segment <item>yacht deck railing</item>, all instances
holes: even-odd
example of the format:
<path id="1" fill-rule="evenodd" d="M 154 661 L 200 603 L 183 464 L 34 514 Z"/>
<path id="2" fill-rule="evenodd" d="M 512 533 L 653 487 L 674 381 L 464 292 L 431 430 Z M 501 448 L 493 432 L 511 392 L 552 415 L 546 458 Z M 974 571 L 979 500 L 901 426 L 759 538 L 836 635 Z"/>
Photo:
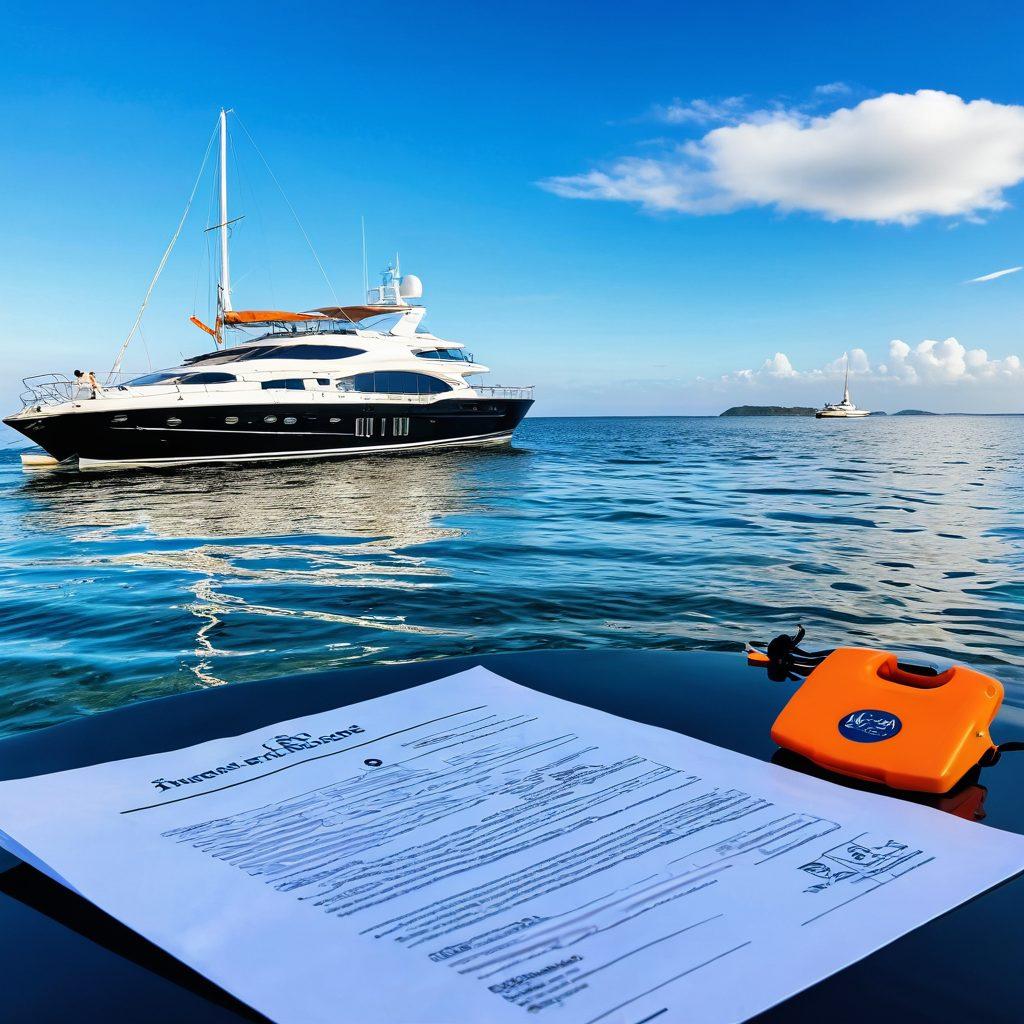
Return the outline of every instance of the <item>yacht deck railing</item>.
<path id="1" fill-rule="evenodd" d="M 92 397 L 92 392 L 88 385 L 79 382 L 63 373 L 49 373 L 23 378 L 22 383 L 24 389 L 19 398 L 24 408 L 61 404 L 79 399 L 87 399 Z M 101 398 L 109 389 L 138 374 L 117 373 L 107 375 L 106 379 L 101 382 L 98 393 Z"/>
<path id="2" fill-rule="evenodd" d="M 516 399 L 534 399 L 534 386 L 479 386 L 471 385 L 478 394 L 484 397 L 492 397 Z"/>
<path id="3" fill-rule="evenodd" d="M 24 389 L 19 398 L 24 407 L 59 404 L 72 400 L 79 389 L 77 382 L 61 373 L 49 373 L 24 378 L 22 382 Z"/>
<path id="4" fill-rule="evenodd" d="M 23 379 L 24 390 L 20 397 L 23 408 L 40 407 L 93 398 L 91 389 L 62 373 L 49 373 Z M 370 392 L 363 393 L 349 392 L 373 399 L 421 404 L 433 403 L 446 397 L 458 398 L 458 392 L 422 394 Z M 533 400 L 534 386 L 471 386 L 477 397 Z M 210 385 L 196 384 L 182 385 L 168 382 L 146 386 L 154 396 L 161 394 L 195 394 L 199 392 L 237 390 L 223 384 Z M 122 373 L 108 378 L 98 390 L 96 399 L 125 397 L 118 385 L 133 378 L 134 374 Z M 305 392 L 306 399 L 315 399 L 323 392 L 313 390 Z M 252 390 L 260 389 L 260 382 L 251 380 Z"/>

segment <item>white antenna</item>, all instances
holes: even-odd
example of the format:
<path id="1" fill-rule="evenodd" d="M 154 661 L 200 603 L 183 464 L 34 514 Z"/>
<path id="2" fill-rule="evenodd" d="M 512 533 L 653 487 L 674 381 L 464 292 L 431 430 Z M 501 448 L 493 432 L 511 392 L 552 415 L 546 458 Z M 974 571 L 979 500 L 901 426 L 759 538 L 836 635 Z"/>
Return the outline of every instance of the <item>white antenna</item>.
<path id="1" fill-rule="evenodd" d="M 366 244 L 365 223 L 365 219 L 361 214 L 362 261 L 363 265 L 363 284 L 364 302 L 368 294 L 369 290 L 368 285 L 368 274 Z"/>
<path id="2" fill-rule="evenodd" d="M 232 310 L 229 258 L 228 229 L 227 136 L 226 110 L 222 108 L 220 112 L 220 226 L 221 258 L 220 303 L 221 309 L 226 312 Z"/>

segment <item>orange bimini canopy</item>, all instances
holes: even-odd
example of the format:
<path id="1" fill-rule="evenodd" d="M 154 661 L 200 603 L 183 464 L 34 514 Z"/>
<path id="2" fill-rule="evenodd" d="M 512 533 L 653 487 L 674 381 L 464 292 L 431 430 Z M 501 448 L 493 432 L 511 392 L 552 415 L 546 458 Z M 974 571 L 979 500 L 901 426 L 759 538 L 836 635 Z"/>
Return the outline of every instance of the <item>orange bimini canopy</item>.
<path id="1" fill-rule="evenodd" d="M 349 306 L 320 307 L 315 312 L 323 316 L 336 319 L 347 319 L 354 322 L 374 316 L 405 312 L 414 307 L 394 305 L 353 305 Z"/>
<path id="2" fill-rule="evenodd" d="M 236 311 L 232 310 L 223 313 L 223 322 L 227 325 L 237 325 L 304 321 L 324 319 L 320 312 L 302 313 L 274 310 L 244 310 Z"/>

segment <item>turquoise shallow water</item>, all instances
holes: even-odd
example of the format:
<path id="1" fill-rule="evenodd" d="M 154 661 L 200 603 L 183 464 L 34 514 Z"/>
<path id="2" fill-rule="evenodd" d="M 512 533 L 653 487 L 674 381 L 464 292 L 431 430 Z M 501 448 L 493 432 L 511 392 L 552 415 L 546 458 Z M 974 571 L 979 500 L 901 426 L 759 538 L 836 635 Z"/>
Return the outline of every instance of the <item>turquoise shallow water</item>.
<path id="1" fill-rule="evenodd" d="M 0 734 L 37 727 L 145 697 L 304 670 L 526 648 L 625 646 L 735 650 L 802 621 L 812 644 L 865 643 L 961 658 L 1006 681 L 1009 701 L 1024 707 L 1024 418 L 941 417 L 825 422 L 803 419 L 527 419 L 510 450 L 183 470 L 103 473 L 23 472 L 12 451 L 0 456 L 0 637 L 5 663 L 0 688 Z"/>

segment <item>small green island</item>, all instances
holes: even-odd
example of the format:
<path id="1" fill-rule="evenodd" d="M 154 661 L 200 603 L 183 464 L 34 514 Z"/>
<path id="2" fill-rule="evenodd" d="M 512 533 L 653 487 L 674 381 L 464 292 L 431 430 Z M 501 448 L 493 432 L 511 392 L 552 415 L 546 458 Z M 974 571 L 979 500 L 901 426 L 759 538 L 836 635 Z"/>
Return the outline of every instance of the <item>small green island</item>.
<path id="1" fill-rule="evenodd" d="M 730 408 L 719 415 L 724 417 L 735 416 L 814 416 L 816 412 L 815 408 L 807 407 L 757 406 L 745 405 Z"/>

